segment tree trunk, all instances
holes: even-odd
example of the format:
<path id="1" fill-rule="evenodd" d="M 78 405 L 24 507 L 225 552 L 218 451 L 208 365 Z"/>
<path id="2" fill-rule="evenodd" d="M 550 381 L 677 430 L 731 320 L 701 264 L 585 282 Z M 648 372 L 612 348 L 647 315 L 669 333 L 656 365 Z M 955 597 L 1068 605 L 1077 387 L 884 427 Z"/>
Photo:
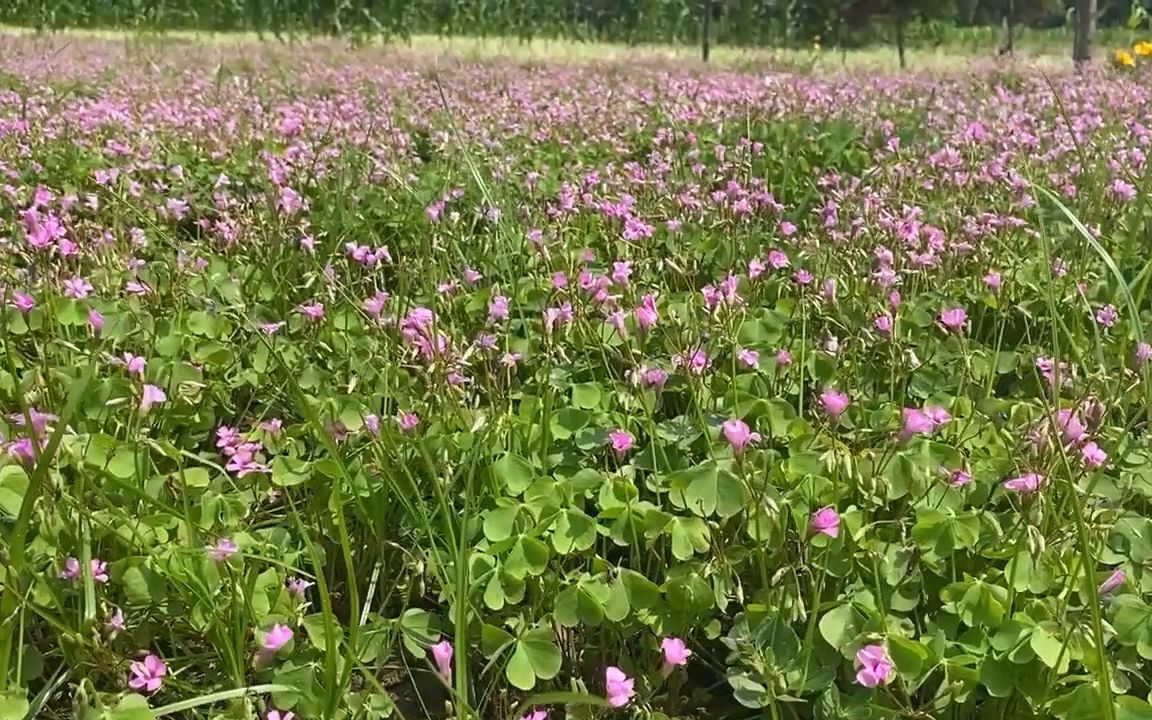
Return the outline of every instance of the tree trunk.
<path id="1" fill-rule="evenodd" d="M 712 9 L 713 0 L 703 0 L 704 12 L 702 34 L 702 58 L 705 63 L 709 62 L 710 52 L 710 29 L 712 14 Z"/>
<path id="2" fill-rule="evenodd" d="M 1002 50 L 1002 54 L 1012 55 L 1014 52 L 1015 12 L 1015 0 L 1005 0 L 1004 14 L 1005 32 L 1004 44 Z"/>
<path id="3" fill-rule="evenodd" d="M 906 69 L 905 40 L 905 34 L 906 14 L 903 7 L 903 2 L 897 10 L 895 22 L 895 37 L 897 46 L 899 65 L 901 70 Z"/>
<path id="4" fill-rule="evenodd" d="M 1097 8 L 1097 0 L 1076 0 L 1076 23 L 1073 53 L 1073 59 L 1078 67 L 1091 62 L 1091 40 L 1095 29 Z"/>

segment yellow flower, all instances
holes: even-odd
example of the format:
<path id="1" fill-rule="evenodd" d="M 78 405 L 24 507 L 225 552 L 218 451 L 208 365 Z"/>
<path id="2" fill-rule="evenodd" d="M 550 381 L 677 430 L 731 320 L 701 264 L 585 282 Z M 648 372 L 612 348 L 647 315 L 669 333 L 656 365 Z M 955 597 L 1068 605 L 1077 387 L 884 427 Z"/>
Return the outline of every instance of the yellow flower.
<path id="1" fill-rule="evenodd" d="M 1123 67 L 1135 67 L 1135 62 L 1131 53 L 1123 49 L 1117 49 L 1114 53 L 1114 61 L 1116 65 Z"/>
<path id="2" fill-rule="evenodd" d="M 1152 42 L 1146 41 L 1142 41 L 1133 45 L 1133 51 L 1135 55 L 1145 57 L 1152 56 Z"/>

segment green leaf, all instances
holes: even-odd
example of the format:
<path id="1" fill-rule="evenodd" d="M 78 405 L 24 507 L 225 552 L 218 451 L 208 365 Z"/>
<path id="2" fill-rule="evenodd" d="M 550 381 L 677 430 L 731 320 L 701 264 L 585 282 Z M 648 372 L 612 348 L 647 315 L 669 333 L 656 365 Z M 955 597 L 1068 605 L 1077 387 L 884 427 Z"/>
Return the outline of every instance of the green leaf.
<path id="1" fill-rule="evenodd" d="M 893 635 L 888 638 L 887 648 L 889 655 L 900 674 L 909 680 L 913 680 L 919 676 L 930 654 L 928 649 L 921 643 L 901 636 Z"/>
<path id="2" fill-rule="evenodd" d="M 597 535 L 596 530 L 597 525 L 595 521 L 578 508 L 569 508 L 564 510 L 557 515 L 552 528 L 551 542 L 556 552 L 561 555 L 566 555 L 575 551 L 582 552 L 591 548 L 595 543 Z"/>
<path id="3" fill-rule="evenodd" d="M 657 607 L 661 604 L 662 596 L 659 586 L 641 574 L 633 570 L 621 568 L 619 572 L 619 582 L 623 584 L 627 591 L 630 607 L 640 609 L 649 609 Z"/>
<path id="4" fill-rule="evenodd" d="M 601 602 L 579 583 L 566 588 L 557 595 L 554 607 L 554 619 L 561 625 L 567 627 L 574 627 L 581 625 L 597 626 L 601 624 L 604 618 L 604 608 Z"/>
<path id="5" fill-rule="evenodd" d="M 517 688 L 527 691 L 535 687 L 537 679 L 548 680 L 556 676 L 562 666 L 562 655 L 554 643 L 551 629 L 546 627 L 537 627 L 528 631 L 517 640 L 515 649 L 506 669 L 506 678 Z"/>
<path id="6" fill-rule="evenodd" d="M 859 635 L 862 629 L 864 619 L 851 603 L 844 603 L 823 615 L 819 620 L 818 627 L 821 635 L 827 643 L 846 657 L 850 657 L 850 647 Z"/>
<path id="7" fill-rule="evenodd" d="M 1030 644 L 1033 650 L 1043 663 L 1050 668 L 1054 669 L 1061 674 L 1067 672 L 1069 664 L 1069 653 L 1063 642 L 1049 631 L 1043 624 L 1033 630 L 1030 637 Z"/>
<path id="8" fill-rule="evenodd" d="M 588 412 L 576 408 L 566 407 L 555 411 L 550 420 L 551 429 L 553 437 L 558 440 L 566 440 L 578 431 L 588 425 L 591 420 L 591 416 Z"/>
<path id="9" fill-rule="evenodd" d="M 144 696 L 136 694 L 129 694 L 124 696 L 108 714 L 108 720 L 152 720 L 156 717 Z"/>
<path id="10" fill-rule="evenodd" d="M 1090 682 L 1080 685 L 1070 692 L 1054 699 L 1049 705 L 1049 710 L 1053 715 L 1061 720 L 1097 720 L 1104 716 L 1103 708 L 1098 687 Z"/>
<path id="11" fill-rule="evenodd" d="M 24 720 L 30 706 L 26 698 L 23 694 L 7 694 L 0 697 L 0 720 Z"/>
<path id="12" fill-rule="evenodd" d="M 583 383 L 572 386 L 572 403 L 576 408 L 591 409 L 599 406 L 601 399 L 601 389 L 598 383 Z"/>
<path id="13" fill-rule="evenodd" d="M 485 538 L 494 543 L 502 541 L 512 536 L 515 530 L 515 524 L 520 512 L 520 506 L 498 508 L 484 512 L 483 529 Z"/>
<path id="14" fill-rule="evenodd" d="M 438 642 L 440 638 L 440 628 L 434 617 L 426 611 L 416 608 L 411 608 L 403 613 L 399 620 L 399 625 L 406 648 L 416 657 L 423 657 L 426 653 L 426 648 Z"/>
<path id="15" fill-rule="evenodd" d="M 29 486 L 29 478 L 24 469 L 17 465 L 7 465 L 0 468 L 0 514 L 15 519 L 18 515 Z"/>
<path id="16" fill-rule="evenodd" d="M 329 646 L 329 637 L 326 632 L 323 613 L 314 613 L 303 617 L 302 621 L 310 643 L 321 651 L 326 651 Z M 336 645 L 343 641 L 343 630 L 340 625 L 334 623 L 334 638 Z"/>
<path id="17" fill-rule="evenodd" d="M 744 508 L 744 489 L 740 479 L 728 470 L 719 468 L 714 461 L 707 461 L 694 467 L 674 474 L 670 483 L 674 503 L 701 517 L 717 515 L 722 518 L 732 517 Z"/>
<path id="18" fill-rule="evenodd" d="M 505 487 L 513 495 L 517 496 L 521 494 L 532 484 L 534 477 L 534 470 L 531 464 L 524 457 L 511 453 L 506 453 L 497 460 L 492 466 L 492 473 L 495 479 Z"/>
<path id="19" fill-rule="evenodd" d="M 668 525 L 668 530 L 671 536 L 671 547 L 673 556 L 682 561 L 689 560 L 696 552 L 705 553 L 710 548 L 710 532 L 706 523 L 700 517 L 673 517 Z"/>
<path id="20" fill-rule="evenodd" d="M 129 602 L 135 605 L 159 605 L 165 601 L 167 594 L 167 585 L 165 579 L 146 564 L 146 559 L 137 557 L 128 559 L 119 581 Z M 116 565 L 112 568 L 114 575 Z"/>
<path id="21" fill-rule="evenodd" d="M 1147 701 L 1130 695 L 1127 695 L 1116 698 L 1116 720 L 1152 720 L 1152 706 Z"/>

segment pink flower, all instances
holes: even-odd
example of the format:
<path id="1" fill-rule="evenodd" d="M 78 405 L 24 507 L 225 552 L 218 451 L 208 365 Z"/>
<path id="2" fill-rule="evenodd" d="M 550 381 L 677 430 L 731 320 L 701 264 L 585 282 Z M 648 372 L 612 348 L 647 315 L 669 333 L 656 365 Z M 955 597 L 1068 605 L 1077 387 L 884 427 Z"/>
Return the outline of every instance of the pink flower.
<path id="1" fill-rule="evenodd" d="M 629 433 L 621 429 L 613 429 L 608 433 L 612 449 L 616 453 L 617 457 L 621 457 L 633 447 L 634 437 Z"/>
<path id="2" fill-rule="evenodd" d="M 816 534 L 822 534 L 832 538 L 838 537 L 839 532 L 840 516 L 834 507 L 830 506 L 826 506 L 811 514 L 809 521 L 809 527 L 811 531 Z"/>
<path id="3" fill-rule="evenodd" d="M 217 563 L 225 562 L 232 555 L 238 551 L 238 547 L 232 539 L 224 538 L 219 538 L 215 546 L 207 546 L 205 549 L 210 559 Z"/>
<path id="4" fill-rule="evenodd" d="M 746 367 L 752 369 L 757 368 L 759 363 L 759 354 L 753 350 L 744 348 L 746 349 L 741 349 L 735 354 L 740 363 Z"/>
<path id="5" fill-rule="evenodd" d="M 770 250 L 767 256 L 768 263 L 774 269 L 781 269 L 789 265 L 788 257 L 782 252 L 778 250 Z"/>
<path id="6" fill-rule="evenodd" d="M 1094 469 L 1100 467 L 1107 461 L 1108 455 L 1094 441 L 1090 441 L 1081 448 L 1081 457 L 1085 467 Z"/>
<path id="7" fill-rule="evenodd" d="M 545 710 L 533 710 L 521 716 L 520 720 L 548 720 L 548 712 Z"/>
<path id="8" fill-rule="evenodd" d="M 683 640 L 673 637 L 667 637 L 661 640 L 661 647 L 664 661 L 663 672 L 666 676 L 672 671 L 673 667 L 686 665 L 692 653 L 686 646 Z"/>
<path id="9" fill-rule="evenodd" d="M 31 295 L 21 292 L 13 292 L 11 299 L 11 305 L 23 314 L 28 314 L 35 306 L 35 302 Z"/>
<path id="10" fill-rule="evenodd" d="M 634 680 L 627 677 L 623 671 L 614 666 L 608 666 L 605 671 L 607 700 L 609 705 L 614 708 L 619 708 L 627 705 L 635 693 L 634 688 Z"/>
<path id="11" fill-rule="evenodd" d="M 962 308 L 949 308 L 941 311 L 938 316 L 938 321 L 942 327 L 952 332 L 960 331 L 964 326 L 966 322 L 966 311 Z"/>
<path id="12" fill-rule="evenodd" d="M 1125 573 L 1121 570 L 1115 570 L 1098 586 L 1098 595 L 1103 596 L 1111 593 L 1122 585 L 1126 579 Z"/>
<path id="13" fill-rule="evenodd" d="M 453 647 L 450 641 L 443 640 L 430 647 L 430 651 L 437 666 L 439 672 L 446 682 L 451 682 L 452 674 L 452 667 Z"/>
<path id="14" fill-rule="evenodd" d="M 781 349 L 776 352 L 775 360 L 778 367 L 783 367 L 791 364 L 792 360 L 790 353 L 785 349 Z"/>
<path id="15" fill-rule="evenodd" d="M 153 654 L 149 654 L 141 661 L 133 661 L 130 665 L 130 677 L 127 685 L 132 689 L 145 691 L 151 693 L 159 689 L 167 672 L 167 666 L 159 657 Z"/>
<path id="16" fill-rule="evenodd" d="M 79 577 L 80 573 L 80 567 L 79 560 L 74 557 L 70 556 L 65 559 L 64 566 L 58 573 L 58 578 L 66 580 L 73 580 Z"/>
<path id="17" fill-rule="evenodd" d="M 402 432 L 408 432 L 414 429 L 419 424 L 419 418 L 415 413 L 404 411 L 402 411 L 397 414 L 396 421 L 397 425 Z"/>
<path id="18" fill-rule="evenodd" d="M 611 276 L 614 283 L 618 285 L 627 285 L 632 272 L 631 262 L 625 261 L 618 261 L 613 263 L 613 270 Z"/>
<path id="19" fill-rule="evenodd" d="M 96 558 L 90 559 L 89 568 L 90 574 L 94 582 L 99 583 L 107 583 L 109 579 L 107 572 L 107 563 Z M 65 561 L 64 567 L 58 575 L 59 579 L 74 580 L 80 578 L 80 565 L 78 560 L 74 557 L 68 557 Z"/>
<path id="20" fill-rule="evenodd" d="M 633 314 L 638 327 L 642 330 L 646 330 L 656 324 L 659 318 L 655 303 L 654 297 L 650 294 L 644 294 L 641 299 L 641 305 L 634 309 Z"/>
<path id="21" fill-rule="evenodd" d="M 297 306 L 296 310 L 310 322 L 319 322 L 324 316 L 325 309 L 322 303 L 313 301 Z"/>
<path id="22" fill-rule="evenodd" d="M 1034 472 L 1029 472 L 1017 477 L 1006 480 L 1001 484 L 1004 489 L 1024 495 L 1033 493 L 1040 489 L 1044 484 L 1045 480 L 1044 476 Z"/>
<path id="23" fill-rule="evenodd" d="M 904 408 L 902 412 L 903 427 L 900 434 L 905 440 L 915 434 L 930 434 L 935 428 L 935 423 L 924 413 L 918 409 L 914 408 Z"/>
<path id="24" fill-rule="evenodd" d="M 508 298 L 501 295 L 496 295 L 491 298 L 488 308 L 488 317 L 490 321 L 494 323 L 507 318 L 509 313 L 508 308 Z"/>
<path id="25" fill-rule="evenodd" d="M 710 361 L 704 350 L 700 349 L 690 351 L 686 351 L 673 357 L 673 365 L 680 368 L 684 368 L 689 374 L 696 375 L 701 375 L 707 370 L 710 365 Z"/>
<path id="26" fill-rule="evenodd" d="M 951 417 L 947 410 L 941 407 L 933 405 L 925 405 L 923 412 L 937 427 L 950 421 Z"/>
<path id="27" fill-rule="evenodd" d="M 140 414 L 147 414 L 154 405 L 165 402 L 167 399 L 165 392 L 160 388 L 151 384 L 144 384 L 139 407 Z"/>
<path id="28" fill-rule="evenodd" d="M 307 589 L 315 583 L 296 577 L 289 577 L 286 582 L 288 592 L 294 596 L 299 601 L 305 601 Z"/>
<path id="29" fill-rule="evenodd" d="M 873 688 L 886 683 L 890 680 L 893 668 L 885 649 L 878 645 L 866 645 L 857 651 L 855 659 L 855 666 L 857 670 L 856 680 L 862 687 Z"/>
<path id="30" fill-rule="evenodd" d="M 1142 366 L 1152 358 L 1152 345 L 1145 342 L 1138 343 L 1134 354 L 1137 366 Z"/>
<path id="31" fill-rule="evenodd" d="M 983 281 L 990 291 L 994 293 L 998 292 L 1001 288 L 1001 277 L 999 273 L 995 271 L 992 271 L 984 276 Z"/>
<path id="32" fill-rule="evenodd" d="M 269 710 L 265 716 L 265 720 L 295 720 L 294 712 L 288 711 L 281 712 L 277 710 Z"/>
<path id="33" fill-rule="evenodd" d="M 948 483 L 953 487 L 962 487 L 967 485 L 972 481 L 972 477 L 967 471 L 957 469 L 951 472 L 948 477 Z"/>
<path id="34" fill-rule="evenodd" d="M 1063 441 L 1067 444 L 1074 444 L 1079 442 L 1085 435 L 1087 431 L 1075 413 L 1068 409 L 1061 409 L 1057 411 L 1057 425 L 1061 430 Z"/>
<path id="35" fill-rule="evenodd" d="M 101 313 L 94 309 L 89 309 L 88 313 L 87 322 L 89 328 L 93 335 L 99 335 L 104 327 L 104 318 Z"/>
<path id="36" fill-rule="evenodd" d="M 751 432 L 749 426 L 740 419 L 732 419 L 722 423 L 722 433 L 731 446 L 734 454 L 738 457 L 742 455 L 746 446 L 751 442 L 760 442 L 761 436 L 757 433 Z"/>
<path id="37" fill-rule="evenodd" d="M 81 277 L 75 276 L 63 281 L 63 293 L 66 297 L 76 299 L 84 299 L 92 292 L 93 287 L 88 281 Z"/>
<path id="38" fill-rule="evenodd" d="M 657 390 L 662 389 L 667 379 L 667 373 L 661 368 L 652 368 L 644 371 L 644 380 L 647 385 Z"/>
<path id="39" fill-rule="evenodd" d="M 876 317 L 873 322 L 874 328 L 881 334 L 887 336 L 891 335 L 893 324 L 893 320 L 890 314 L 885 313 Z"/>
<path id="40" fill-rule="evenodd" d="M 277 623 L 263 635 L 259 652 L 259 657 L 264 660 L 269 659 L 291 641 L 294 635 L 292 629 L 285 625 Z"/>
<path id="41" fill-rule="evenodd" d="M 1112 327 L 1117 318 L 1117 312 L 1112 305 L 1106 305 L 1096 310 L 1095 317 L 1097 323 L 1102 326 L 1108 328 Z"/>
<path id="42" fill-rule="evenodd" d="M 109 631 L 111 636 L 115 636 L 116 634 L 125 630 L 125 622 L 123 614 L 120 608 L 116 607 L 109 616 L 105 626 Z"/>
<path id="43" fill-rule="evenodd" d="M 123 354 L 123 361 L 128 374 L 133 375 L 142 376 L 146 368 L 146 359 L 140 356 L 136 356 L 128 351 Z"/>
<path id="44" fill-rule="evenodd" d="M 849 404 L 849 398 L 846 394 L 833 389 L 826 389 L 820 396 L 820 401 L 823 411 L 834 421 L 840 417 Z"/>

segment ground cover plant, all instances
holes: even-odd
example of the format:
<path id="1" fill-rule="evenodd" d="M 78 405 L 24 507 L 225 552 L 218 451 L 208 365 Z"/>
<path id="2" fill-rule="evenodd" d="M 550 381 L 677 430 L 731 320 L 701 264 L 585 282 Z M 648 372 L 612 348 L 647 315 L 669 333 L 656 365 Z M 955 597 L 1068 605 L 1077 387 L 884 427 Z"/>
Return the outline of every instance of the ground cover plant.
<path id="1" fill-rule="evenodd" d="M 1148 143 L 1152 93 L 1141 67 L 1045 77 L 1022 66 L 974 67 L 943 76 L 811 75 L 651 64 L 437 63 L 412 55 L 315 44 L 293 48 L 5 37 L 0 100 L 0 404 L 3 410 L 0 470 L 0 718 L 795 718 L 1147 718 L 1152 647 L 1149 398 Z"/>

